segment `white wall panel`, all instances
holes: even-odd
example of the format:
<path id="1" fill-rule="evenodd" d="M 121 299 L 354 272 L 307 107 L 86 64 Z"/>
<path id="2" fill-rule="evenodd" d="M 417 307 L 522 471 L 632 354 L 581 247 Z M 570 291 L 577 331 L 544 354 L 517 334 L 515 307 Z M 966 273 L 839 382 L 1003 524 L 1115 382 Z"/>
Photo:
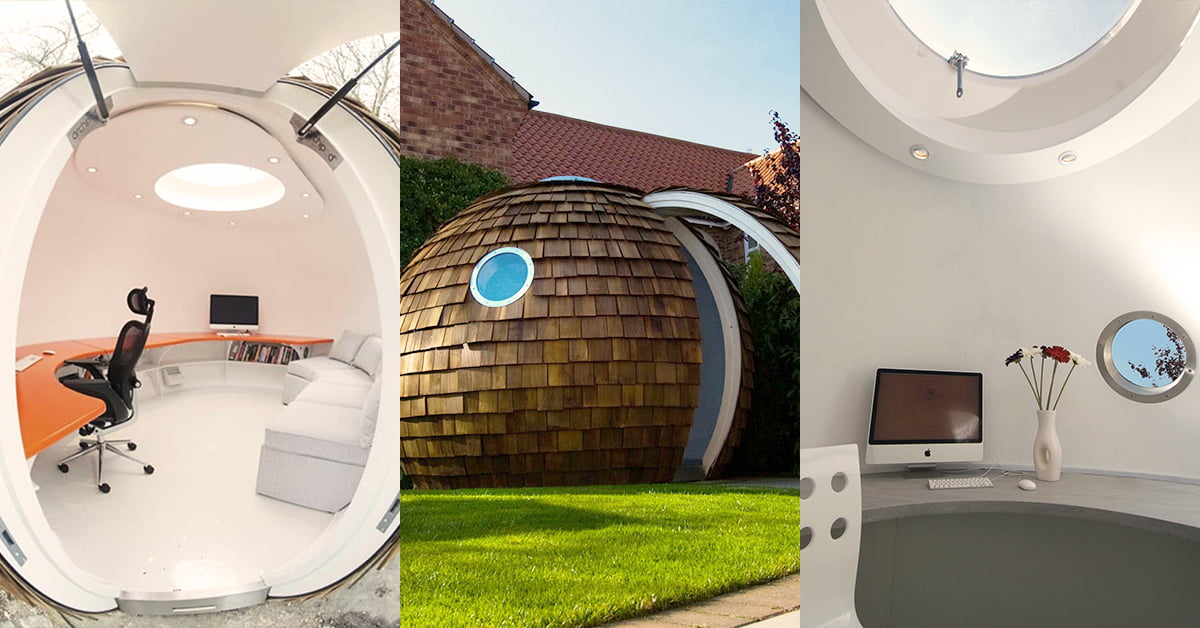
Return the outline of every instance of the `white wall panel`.
<path id="1" fill-rule="evenodd" d="M 361 236 L 340 193 L 329 194 L 326 212 L 306 223 L 285 221 L 266 225 L 229 225 L 189 219 L 180 213 L 170 214 L 115 198 L 84 183 L 73 166 L 62 173 L 37 230 L 23 288 L 17 344 L 67 338 L 113 336 L 130 314 L 124 303 L 125 293 L 134 286 L 147 285 L 157 305 L 152 332 L 199 331 L 208 329 L 208 295 L 212 293 L 256 294 L 260 296 L 260 331 L 338 337 L 344 327 L 379 332 L 376 295 Z M 236 212 L 228 218 L 237 222 Z"/>
<path id="2" fill-rule="evenodd" d="M 1163 130 L 1120 156 L 1072 175 L 1038 183 L 1002 186 L 966 184 L 930 176 L 890 159 L 851 135 L 805 95 L 802 112 L 806 160 L 803 181 L 802 245 L 805 282 L 802 304 L 801 443 L 806 447 L 865 441 L 875 367 L 883 366 L 983 371 L 985 379 L 986 461 L 1030 466 L 1036 422 L 1034 402 L 1023 377 L 1002 360 L 1019 346 L 1059 343 L 1094 360 L 1097 335 L 1116 316 L 1134 310 L 1157 310 L 1175 319 L 1191 333 L 1200 335 L 1200 158 L 1191 148 L 1200 133 L 1200 112 L 1194 107 Z M 1200 390 L 1189 389 L 1178 399 L 1159 404 L 1138 404 L 1116 395 L 1092 366 L 1075 372 L 1060 406 L 1058 425 L 1066 468 L 1090 468 L 1200 479 Z"/>

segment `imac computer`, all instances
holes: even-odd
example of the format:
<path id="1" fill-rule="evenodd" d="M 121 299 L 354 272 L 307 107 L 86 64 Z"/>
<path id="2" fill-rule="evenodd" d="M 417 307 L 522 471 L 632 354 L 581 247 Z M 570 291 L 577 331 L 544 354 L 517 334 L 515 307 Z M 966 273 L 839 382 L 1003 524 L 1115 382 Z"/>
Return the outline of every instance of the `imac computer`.
<path id="1" fill-rule="evenodd" d="M 212 294 L 210 298 L 210 329 L 220 332 L 232 332 L 242 334 L 259 328 L 259 301 L 258 296 Z"/>
<path id="2" fill-rule="evenodd" d="M 906 464 L 913 467 L 931 466 L 941 462 L 974 462 L 983 460 L 983 429 L 982 374 L 975 372 L 959 372 L 879 368 L 876 375 L 866 454 L 867 464 Z"/>

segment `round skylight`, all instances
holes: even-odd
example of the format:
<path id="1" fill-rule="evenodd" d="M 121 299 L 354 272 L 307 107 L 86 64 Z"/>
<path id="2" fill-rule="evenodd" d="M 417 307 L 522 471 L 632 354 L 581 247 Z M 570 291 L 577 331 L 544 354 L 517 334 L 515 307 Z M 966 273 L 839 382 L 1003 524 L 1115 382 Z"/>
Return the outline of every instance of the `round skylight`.
<path id="1" fill-rule="evenodd" d="M 1116 32 L 1136 0 L 961 0 L 938 2 L 927 0 L 889 0 L 889 4 L 908 29 L 940 56 L 947 59 L 957 51 L 968 56 L 967 71 L 1001 77 L 1019 77 L 1041 73 L 1065 64 Z"/>
<path id="2" fill-rule="evenodd" d="M 161 176 L 155 183 L 155 193 L 164 201 L 180 207 L 208 211 L 246 211 L 268 206 L 280 200 L 285 195 L 285 187 L 276 177 L 264 171 L 245 165 L 221 163 L 206 163 L 186 166 L 171 171 Z"/>
<path id="3" fill-rule="evenodd" d="M 568 175 L 560 175 L 558 176 L 553 176 L 544 178 L 538 181 L 541 182 L 553 182 L 557 181 L 580 182 L 596 182 L 595 179 L 580 176 Z"/>

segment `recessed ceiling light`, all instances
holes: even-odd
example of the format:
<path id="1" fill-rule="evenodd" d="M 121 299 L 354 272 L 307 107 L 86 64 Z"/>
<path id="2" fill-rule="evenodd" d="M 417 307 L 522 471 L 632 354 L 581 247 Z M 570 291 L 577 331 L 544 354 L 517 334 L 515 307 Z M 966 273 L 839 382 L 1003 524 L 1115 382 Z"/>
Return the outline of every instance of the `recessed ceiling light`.
<path id="1" fill-rule="evenodd" d="M 267 159 L 269 163 L 276 164 L 280 162 L 280 158 L 273 156 L 271 156 Z"/>
<path id="2" fill-rule="evenodd" d="M 924 146 L 918 145 L 914 145 L 910 147 L 910 154 L 915 158 L 919 160 L 926 160 L 929 156 L 929 151 Z"/>
<path id="3" fill-rule="evenodd" d="M 306 192 L 305 192 L 301 194 L 302 199 L 303 198 L 307 198 L 310 197 L 310 194 Z"/>
<path id="4" fill-rule="evenodd" d="M 182 118 L 182 122 L 184 125 L 191 126 L 195 125 L 197 122 L 197 118 L 190 116 Z"/>
<path id="5" fill-rule="evenodd" d="M 1058 158 L 1059 163 L 1065 165 L 1074 164 L 1077 160 L 1077 154 L 1072 151 L 1067 151 L 1060 154 Z"/>
<path id="6" fill-rule="evenodd" d="M 309 214 L 303 214 L 302 217 L 306 219 L 309 218 Z"/>
<path id="7" fill-rule="evenodd" d="M 229 226 L 235 226 L 236 223 L 232 221 L 230 223 L 229 221 Z"/>
<path id="8" fill-rule="evenodd" d="M 191 212 L 189 211 L 185 211 L 182 213 L 186 216 L 190 216 L 191 214 Z"/>
<path id="9" fill-rule="evenodd" d="M 86 170 L 89 173 L 95 173 L 97 172 L 97 168 L 93 167 L 87 167 Z"/>
<path id="10" fill-rule="evenodd" d="M 138 193 L 133 194 L 133 196 L 135 199 L 139 199 L 143 198 L 142 194 Z"/>

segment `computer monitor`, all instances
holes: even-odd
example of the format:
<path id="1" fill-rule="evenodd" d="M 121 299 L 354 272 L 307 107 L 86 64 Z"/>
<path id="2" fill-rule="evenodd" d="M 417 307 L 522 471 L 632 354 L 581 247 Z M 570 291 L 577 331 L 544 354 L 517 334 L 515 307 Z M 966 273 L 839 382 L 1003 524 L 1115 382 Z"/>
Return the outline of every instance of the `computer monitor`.
<path id="1" fill-rule="evenodd" d="M 217 330 L 248 331 L 257 330 L 259 325 L 259 301 L 258 296 L 211 294 L 210 299 L 210 329 Z"/>
<path id="2" fill-rule="evenodd" d="M 906 464 L 913 466 L 945 462 L 967 462 L 983 460 L 983 389 L 981 373 L 877 368 L 866 455 L 867 464 Z"/>

